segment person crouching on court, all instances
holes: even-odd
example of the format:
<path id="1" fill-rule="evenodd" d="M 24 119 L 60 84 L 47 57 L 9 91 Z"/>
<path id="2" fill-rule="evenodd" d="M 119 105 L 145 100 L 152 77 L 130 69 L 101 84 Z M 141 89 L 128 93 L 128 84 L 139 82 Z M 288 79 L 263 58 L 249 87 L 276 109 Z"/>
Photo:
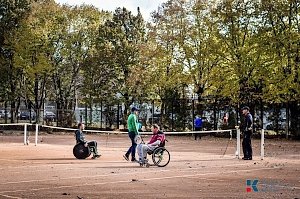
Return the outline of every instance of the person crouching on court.
<path id="1" fill-rule="evenodd" d="M 153 124 L 152 126 L 152 130 L 153 134 L 148 144 L 139 144 L 137 149 L 138 151 L 139 159 L 139 163 L 140 163 L 144 164 L 147 157 L 147 152 L 149 151 L 153 151 L 155 148 L 160 146 L 161 144 L 165 142 L 165 135 L 161 130 L 160 132 L 159 127 L 157 124 Z"/>
<path id="2" fill-rule="evenodd" d="M 83 133 L 84 128 L 84 124 L 83 123 L 79 123 L 78 125 L 78 129 L 75 132 L 76 139 L 76 143 L 80 143 L 84 144 L 85 147 L 90 147 L 91 151 L 93 154 L 92 160 L 93 159 L 98 158 L 102 155 L 98 154 L 97 146 L 97 142 L 95 141 L 89 141 L 89 142 L 85 140 L 85 137 Z"/>

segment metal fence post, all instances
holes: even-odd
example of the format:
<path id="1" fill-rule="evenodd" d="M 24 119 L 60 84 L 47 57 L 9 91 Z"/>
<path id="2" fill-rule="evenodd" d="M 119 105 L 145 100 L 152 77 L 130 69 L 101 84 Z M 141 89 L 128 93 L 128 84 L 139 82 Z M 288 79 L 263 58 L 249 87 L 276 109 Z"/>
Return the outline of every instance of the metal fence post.
<path id="1" fill-rule="evenodd" d="M 24 145 L 28 144 L 27 139 L 27 125 L 25 122 L 24 129 Z"/>
<path id="2" fill-rule="evenodd" d="M 239 126 L 235 126 L 235 127 L 237 131 L 237 148 L 236 155 L 239 160 L 240 158 L 240 131 Z"/>
<path id="3" fill-rule="evenodd" d="M 37 146 L 38 134 L 38 124 L 36 124 L 36 128 L 35 137 L 35 146 Z"/>
<path id="4" fill-rule="evenodd" d="M 264 129 L 262 129 L 261 132 L 261 160 L 265 159 L 264 158 Z"/>

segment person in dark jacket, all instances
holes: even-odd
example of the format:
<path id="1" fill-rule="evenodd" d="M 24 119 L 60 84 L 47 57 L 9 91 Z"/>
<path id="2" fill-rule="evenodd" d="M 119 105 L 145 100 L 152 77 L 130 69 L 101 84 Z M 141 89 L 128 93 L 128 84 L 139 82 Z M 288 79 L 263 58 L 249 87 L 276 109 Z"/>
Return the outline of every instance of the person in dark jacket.
<path id="1" fill-rule="evenodd" d="M 252 160 L 252 153 L 251 138 L 253 131 L 253 120 L 252 116 L 249 111 L 250 111 L 250 107 L 246 106 L 242 108 L 242 113 L 244 116 L 244 122 L 243 122 L 241 130 L 243 134 L 243 139 L 242 144 L 244 157 L 241 159 L 246 160 Z"/>
<path id="2" fill-rule="evenodd" d="M 85 138 L 84 133 L 83 135 L 84 125 L 83 123 L 79 123 L 78 125 L 78 129 L 75 132 L 76 142 L 77 143 L 75 144 L 80 143 L 84 144 L 85 147 L 89 147 L 90 148 L 92 153 L 93 153 L 93 155 L 92 159 L 99 158 L 101 155 L 98 154 L 97 146 L 97 142 L 95 141 L 86 141 Z"/>

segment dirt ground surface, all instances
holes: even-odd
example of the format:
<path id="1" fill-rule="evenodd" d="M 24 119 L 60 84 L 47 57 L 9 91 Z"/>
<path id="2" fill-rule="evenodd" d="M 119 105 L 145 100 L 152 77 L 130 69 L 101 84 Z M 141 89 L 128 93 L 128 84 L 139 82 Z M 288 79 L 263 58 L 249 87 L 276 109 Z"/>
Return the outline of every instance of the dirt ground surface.
<path id="1" fill-rule="evenodd" d="M 26 198 L 30 199 L 53 198 L 71 199 L 114 198 L 197 198 L 300 198 L 300 141 L 265 139 L 265 158 L 261 161 L 260 154 L 260 140 L 252 140 L 254 156 L 252 161 L 237 159 L 235 155 L 236 140 L 206 136 L 199 140 L 195 141 L 192 136 L 167 136 L 168 141 L 166 147 L 170 153 L 171 157 L 170 163 L 165 167 L 150 166 L 149 168 L 141 167 L 136 163 L 128 162 L 121 157 L 131 144 L 127 135 L 96 135 L 90 134 L 86 135 L 87 140 L 98 140 L 101 157 L 94 160 L 90 158 L 83 160 L 79 160 L 74 157 L 72 152 L 75 140 L 73 135 L 55 135 L 51 134 L 39 136 L 38 145 L 34 146 L 34 137 L 30 137 L 30 145 L 23 145 L 23 135 L 14 135 L 0 134 L 0 198 Z M 149 136 L 143 138 L 148 141 Z M 250 186 L 246 184 L 248 179 Z"/>

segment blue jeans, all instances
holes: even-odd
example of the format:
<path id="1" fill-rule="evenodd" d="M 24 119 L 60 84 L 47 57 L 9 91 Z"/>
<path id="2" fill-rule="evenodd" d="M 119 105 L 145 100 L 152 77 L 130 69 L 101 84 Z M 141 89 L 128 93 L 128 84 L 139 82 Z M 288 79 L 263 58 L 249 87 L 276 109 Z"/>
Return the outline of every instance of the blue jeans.
<path id="1" fill-rule="evenodd" d="M 129 132 L 128 134 L 130 139 L 132 143 L 132 144 L 129 148 L 125 155 L 126 155 L 128 158 L 131 153 L 131 158 L 132 156 L 131 160 L 135 160 L 136 146 L 138 145 L 136 144 L 134 139 L 136 135 L 135 132 Z"/>

